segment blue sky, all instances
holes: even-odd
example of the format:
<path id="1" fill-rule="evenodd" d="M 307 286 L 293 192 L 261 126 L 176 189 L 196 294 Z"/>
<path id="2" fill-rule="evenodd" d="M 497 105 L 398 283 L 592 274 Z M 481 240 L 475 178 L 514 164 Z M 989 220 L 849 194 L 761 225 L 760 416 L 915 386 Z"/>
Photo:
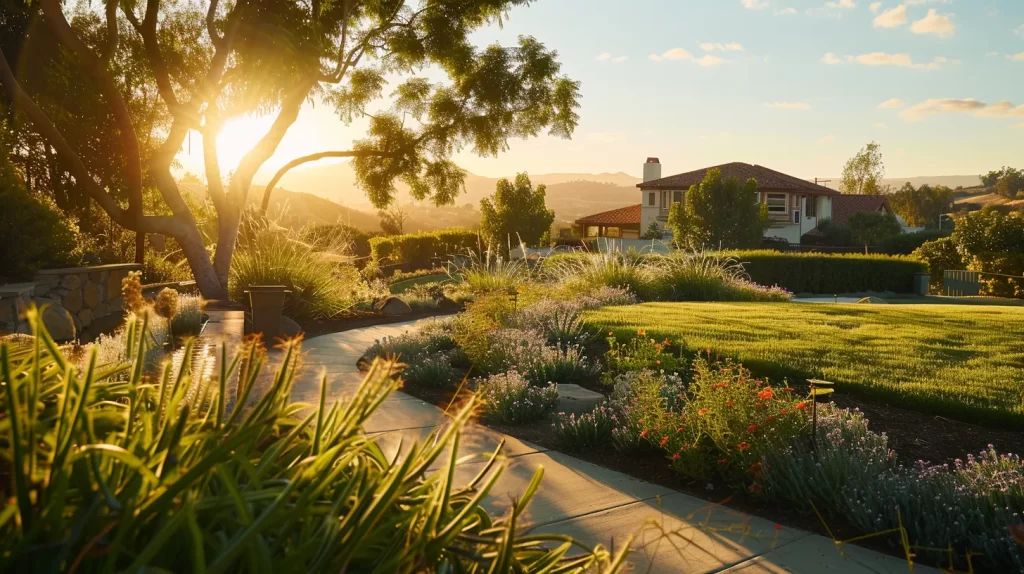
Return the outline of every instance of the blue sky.
<path id="1" fill-rule="evenodd" d="M 538 0 L 511 13 L 502 27 L 492 26 L 475 34 L 479 44 L 514 43 L 519 35 L 532 35 L 558 52 L 566 74 L 582 83 L 581 122 L 571 141 L 548 137 L 510 142 L 511 149 L 497 158 L 481 158 L 466 150 L 456 157 L 459 164 L 475 174 L 497 177 L 524 171 L 535 174 L 562 172 L 625 172 L 639 176 L 646 156 L 660 157 L 666 175 L 730 161 L 758 163 L 804 178 L 839 176 L 845 160 L 871 140 L 881 143 L 888 177 L 978 174 L 1007 164 L 1024 168 L 1024 0 Z M 327 149 L 346 149 L 365 132 L 366 121 L 343 126 L 328 105 L 308 105 L 256 182 L 267 181 L 276 169 L 294 157 Z M 272 116 L 229 121 L 218 143 L 224 165 L 233 165 L 272 122 Z M 202 173 L 202 155 L 197 141 L 191 152 L 178 155 L 185 169 Z"/>
<path id="2" fill-rule="evenodd" d="M 531 34 L 559 52 L 566 74 L 582 82 L 581 123 L 572 141 L 544 138 L 512 143 L 511 151 L 496 159 L 480 159 L 464 153 L 459 161 L 473 172 L 500 176 L 518 170 L 540 173 L 559 171 L 624 171 L 638 175 L 645 156 L 659 156 L 668 174 L 731 160 L 758 163 L 804 177 L 838 176 L 846 159 L 871 139 L 881 143 L 889 176 L 976 174 L 1006 164 L 1024 166 L 1024 0 L 914 0 L 875 2 L 862 0 L 541 0 L 513 12 L 503 28 L 479 32 L 480 42 L 511 42 L 520 34 Z"/>

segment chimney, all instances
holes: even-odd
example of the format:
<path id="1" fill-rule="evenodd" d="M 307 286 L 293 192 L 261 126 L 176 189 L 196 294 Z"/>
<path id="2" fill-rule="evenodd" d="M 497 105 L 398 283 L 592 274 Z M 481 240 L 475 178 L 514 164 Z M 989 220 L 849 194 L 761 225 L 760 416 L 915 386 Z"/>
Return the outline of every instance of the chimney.
<path id="1" fill-rule="evenodd" d="M 658 158 L 654 157 L 648 157 L 643 168 L 643 183 L 659 179 L 662 177 L 661 165 Z"/>

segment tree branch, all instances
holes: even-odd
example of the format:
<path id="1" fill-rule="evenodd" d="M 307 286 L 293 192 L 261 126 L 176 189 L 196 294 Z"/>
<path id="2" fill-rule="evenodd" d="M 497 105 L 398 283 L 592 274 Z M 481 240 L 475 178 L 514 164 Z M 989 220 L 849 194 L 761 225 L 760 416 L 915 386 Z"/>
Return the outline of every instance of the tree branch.
<path id="1" fill-rule="evenodd" d="M 363 151 L 324 151 L 300 157 L 292 160 L 279 169 L 267 185 L 265 189 L 261 207 L 261 213 L 265 216 L 268 210 L 271 193 L 280 180 L 287 172 L 296 167 L 303 164 L 327 158 L 379 157 L 397 157 L 398 154 L 385 152 Z"/>
<path id="2" fill-rule="evenodd" d="M 101 57 L 104 63 L 108 63 L 116 52 L 119 42 L 119 33 L 117 21 L 117 14 L 118 0 L 107 0 L 106 9 L 106 24 L 107 42 Z"/>
<path id="3" fill-rule="evenodd" d="M 218 214 L 224 209 L 225 196 L 218 154 L 216 147 L 217 135 L 220 129 L 220 122 L 215 118 L 208 116 L 206 125 L 202 128 L 204 162 L 206 174 L 208 193 Z"/>
<path id="4" fill-rule="evenodd" d="M 211 0 L 206 17 L 206 22 L 207 32 L 210 38 L 211 42 L 215 47 L 219 47 L 223 41 L 223 37 L 217 34 L 215 24 L 216 14 L 220 0 Z"/>

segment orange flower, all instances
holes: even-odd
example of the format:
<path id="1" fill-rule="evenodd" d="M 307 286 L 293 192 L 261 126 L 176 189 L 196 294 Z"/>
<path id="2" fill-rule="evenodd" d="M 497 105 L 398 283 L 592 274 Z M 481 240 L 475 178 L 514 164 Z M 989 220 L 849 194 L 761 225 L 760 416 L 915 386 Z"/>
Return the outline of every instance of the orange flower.
<path id="1" fill-rule="evenodd" d="M 783 410 L 780 410 L 780 414 L 783 415 L 789 414 L 787 413 L 789 412 L 785 409 L 781 409 Z"/>
<path id="2" fill-rule="evenodd" d="M 737 444 L 737 448 L 742 451 L 746 451 L 750 448 L 750 444 L 746 442 L 741 442 Z"/>
<path id="3" fill-rule="evenodd" d="M 773 389 L 770 387 L 765 387 L 758 395 L 758 399 L 769 400 L 774 397 Z"/>
<path id="4" fill-rule="evenodd" d="M 679 427 L 677 430 L 678 433 L 683 433 L 684 431 L 684 427 Z"/>
<path id="5" fill-rule="evenodd" d="M 808 405 L 808 401 L 804 401 L 798 404 L 797 404 L 795 408 L 799 410 L 805 409 Z"/>
<path id="6" fill-rule="evenodd" d="M 678 460 L 680 457 L 681 456 L 677 453 L 674 453 L 672 457 L 673 460 Z"/>
<path id="7" fill-rule="evenodd" d="M 786 392 L 791 393 L 795 390 L 793 388 L 787 387 L 783 389 Z"/>
<path id="8" fill-rule="evenodd" d="M 656 364 L 660 366 L 661 364 L 661 360 L 656 360 Z"/>
<path id="9" fill-rule="evenodd" d="M 727 406 L 731 407 L 735 405 L 735 402 L 731 400 L 725 402 L 726 406 Z"/>
<path id="10" fill-rule="evenodd" d="M 770 422 L 775 420 L 776 418 L 773 414 L 772 416 L 768 416 L 765 420 L 765 422 Z"/>
<path id="11" fill-rule="evenodd" d="M 708 411 L 708 409 L 707 408 L 703 408 L 698 411 L 698 415 L 700 416 L 704 416 Z"/>
<path id="12" fill-rule="evenodd" d="M 665 436 L 660 442 L 660 446 L 663 447 L 667 444 L 668 440 L 668 436 Z"/>
<path id="13" fill-rule="evenodd" d="M 665 346 L 669 346 L 670 344 L 670 340 L 667 338 L 665 338 L 663 342 L 664 347 Z"/>
<path id="14" fill-rule="evenodd" d="M 637 331 L 637 335 L 641 337 L 645 337 L 646 335 L 646 331 L 642 329 L 640 329 Z"/>
<path id="15" fill-rule="evenodd" d="M 759 476 L 762 471 L 762 463 L 759 461 L 751 465 L 747 470 L 756 477 Z"/>
<path id="16" fill-rule="evenodd" d="M 642 438 L 646 437 L 649 431 L 647 430 L 649 429 L 645 429 L 640 433 L 639 437 Z"/>
<path id="17" fill-rule="evenodd" d="M 748 489 L 750 493 L 754 494 L 758 494 L 762 491 L 762 487 L 759 483 L 754 483 Z"/>
<path id="18" fill-rule="evenodd" d="M 712 386 L 712 389 L 715 390 L 722 388 L 726 388 L 729 386 L 728 382 L 720 382 L 722 383 L 717 383 Z"/>
<path id="19" fill-rule="evenodd" d="M 609 330 L 608 336 L 614 336 L 614 332 L 610 331 Z"/>
<path id="20" fill-rule="evenodd" d="M 747 432 L 754 432 L 758 427 L 758 425 L 756 424 L 752 424 L 747 427 Z"/>
<path id="21" fill-rule="evenodd" d="M 655 344 L 655 347 L 657 351 L 661 352 L 663 348 L 664 347 L 660 344 Z"/>
<path id="22" fill-rule="evenodd" d="M 726 464 L 730 461 L 726 458 L 722 458 L 717 461 L 719 465 L 720 464 Z"/>

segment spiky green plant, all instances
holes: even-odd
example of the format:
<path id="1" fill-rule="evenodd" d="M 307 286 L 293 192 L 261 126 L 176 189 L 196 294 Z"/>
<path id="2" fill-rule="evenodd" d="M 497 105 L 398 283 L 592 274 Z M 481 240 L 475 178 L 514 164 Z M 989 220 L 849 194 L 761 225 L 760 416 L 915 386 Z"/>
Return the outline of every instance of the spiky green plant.
<path id="1" fill-rule="evenodd" d="M 0 571 L 5 572 L 290 572 L 521 572 L 618 571 L 623 559 L 602 548 L 584 549 L 567 536 L 519 534 L 522 512 L 540 484 L 540 471 L 506 516 L 494 518 L 480 506 L 504 468 L 495 452 L 468 486 L 453 483 L 462 428 L 478 405 L 471 402 L 454 416 L 453 421 L 397 460 L 389 460 L 372 437 L 365 435 L 362 425 L 395 387 L 393 362 L 376 361 L 358 391 L 347 401 L 327 405 L 327 376 L 322 379 L 319 405 L 296 404 L 289 401 L 297 370 L 298 342 L 284 344 L 281 364 L 264 396 L 251 396 L 265 359 L 253 344 L 230 360 L 223 346 L 218 378 L 193 377 L 186 366 L 176 373 L 166 364 L 160 373 L 145 373 L 145 337 L 128 334 L 137 346 L 127 363 L 101 365 L 94 349 L 81 369 L 72 364 L 52 341 L 33 308 L 28 314 L 36 339 L 0 344 L 0 472 L 6 504 L 0 511 Z M 240 396 L 229 398 L 227 380 L 238 375 Z M 437 472 L 427 471 L 436 461 L 445 461 Z"/>
<path id="2" fill-rule="evenodd" d="M 469 254 L 469 263 L 464 266 L 450 270 L 450 275 L 453 279 L 457 275 L 462 278 L 463 286 L 475 294 L 500 292 L 513 293 L 522 285 L 531 280 L 533 274 L 526 259 L 506 258 L 493 251 L 489 250 L 478 254 L 470 249 Z"/>

